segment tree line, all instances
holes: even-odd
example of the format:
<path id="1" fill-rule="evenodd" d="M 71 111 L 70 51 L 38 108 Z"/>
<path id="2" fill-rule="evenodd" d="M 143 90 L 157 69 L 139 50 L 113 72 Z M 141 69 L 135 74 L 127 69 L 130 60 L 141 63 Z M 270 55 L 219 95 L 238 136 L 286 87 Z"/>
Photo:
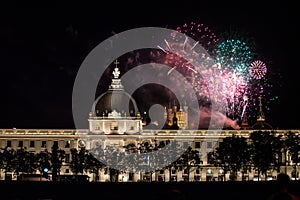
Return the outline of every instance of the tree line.
<path id="1" fill-rule="evenodd" d="M 40 173 L 41 176 L 48 177 L 48 171 L 52 176 L 52 181 L 56 181 L 61 172 L 62 166 L 67 165 L 74 175 L 82 175 L 88 173 L 95 175 L 93 180 L 99 180 L 100 170 L 104 170 L 104 173 L 109 175 L 109 181 L 116 182 L 118 181 L 119 174 L 130 172 L 143 172 L 149 176 L 152 182 L 152 174 L 161 170 L 169 172 L 169 177 L 171 177 L 172 170 L 183 171 L 187 174 L 187 180 L 188 182 L 191 170 L 200 169 L 203 162 L 199 156 L 199 152 L 193 148 L 188 144 L 184 145 L 176 140 L 166 140 L 152 143 L 145 141 L 137 145 L 131 143 L 123 147 L 123 149 L 108 145 L 105 147 L 98 145 L 89 150 L 83 146 L 78 149 L 74 148 L 70 149 L 70 159 L 67 159 L 66 152 L 58 147 L 58 143 L 54 143 L 50 152 L 46 149 L 37 153 L 30 152 L 23 148 L 15 150 L 11 148 L 5 148 L 0 150 L 0 170 L 4 170 L 4 174 L 11 173 L 16 175 L 25 174 L 33 174 Z M 234 135 L 224 138 L 214 150 L 207 155 L 208 163 L 213 166 L 222 168 L 225 174 L 230 172 L 230 180 L 236 180 L 238 172 L 241 172 L 243 176 L 252 170 L 256 170 L 258 175 L 263 174 L 267 179 L 267 174 L 269 170 L 275 170 L 280 172 L 281 166 L 285 166 L 291 164 L 285 159 L 289 156 L 294 168 L 292 177 L 298 177 L 297 166 L 299 162 L 299 153 L 300 135 L 291 131 L 285 134 L 279 134 L 274 131 L 254 131 L 248 138 Z"/>
<path id="2" fill-rule="evenodd" d="M 245 174 L 255 169 L 258 173 L 258 179 L 262 173 L 267 180 L 267 174 L 269 170 L 274 170 L 278 172 L 282 172 L 282 166 L 286 166 L 292 163 L 294 169 L 292 173 L 292 177 L 298 177 L 297 166 L 299 162 L 300 144 L 300 134 L 290 131 L 285 134 L 279 134 L 274 131 L 261 131 L 254 131 L 247 140 L 245 137 L 233 135 L 229 137 L 224 138 L 217 148 L 208 154 L 208 161 L 209 163 L 222 168 L 226 172 L 230 172 L 230 180 L 236 180 L 237 172 L 241 171 L 243 179 Z"/>

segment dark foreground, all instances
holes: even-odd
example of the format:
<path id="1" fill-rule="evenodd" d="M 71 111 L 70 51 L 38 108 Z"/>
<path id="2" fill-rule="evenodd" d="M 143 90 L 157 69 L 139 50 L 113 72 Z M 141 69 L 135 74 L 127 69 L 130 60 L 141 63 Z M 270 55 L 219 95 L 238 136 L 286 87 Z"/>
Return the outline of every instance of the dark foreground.
<path id="1" fill-rule="evenodd" d="M 101 183 L 86 182 L 82 183 L 78 182 L 43 182 L 36 181 L 32 182 L 22 181 L 16 181 L 6 182 L 0 182 L 0 199 L 11 200 L 56 200 L 81 199 L 86 200 L 115 199 L 122 200 L 127 199 L 132 200 L 137 199 L 141 200 L 152 199 L 150 200 L 171 199 L 176 200 L 176 197 L 181 197 L 180 192 L 185 200 L 192 199 L 208 199 L 212 200 L 217 199 L 240 199 L 244 200 L 249 199 L 262 200 L 267 199 L 270 194 L 276 191 L 276 186 L 274 181 L 263 182 L 255 182 L 251 181 L 247 182 L 194 182 L 188 183 L 184 182 L 172 183 L 123 183 L 111 183 L 107 182 Z M 293 181 L 290 186 L 290 191 L 300 196 L 300 181 Z M 175 190 L 180 193 L 171 192 Z"/>

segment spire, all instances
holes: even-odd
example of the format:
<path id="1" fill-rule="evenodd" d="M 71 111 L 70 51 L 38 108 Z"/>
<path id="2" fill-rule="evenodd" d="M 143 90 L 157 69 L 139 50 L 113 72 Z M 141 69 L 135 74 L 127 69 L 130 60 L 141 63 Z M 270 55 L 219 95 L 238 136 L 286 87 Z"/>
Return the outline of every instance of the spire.
<path id="1" fill-rule="evenodd" d="M 121 79 L 119 79 L 120 72 L 118 66 L 119 62 L 117 60 L 113 63 L 116 65 L 113 72 L 112 73 L 114 77 L 112 80 L 112 82 L 110 86 L 109 85 L 109 90 L 124 90 L 124 87 L 121 82 Z"/>
<path id="2" fill-rule="evenodd" d="M 265 121 L 265 117 L 263 112 L 262 109 L 262 100 L 261 102 L 262 97 L 260 95 L 259 100 L 259 114 L 257 118 L 257 121 Z"/>
<path id="3" fill-rule="evenodd" d="M 266 129 L 270 130 L 273 129 L 271 125 L 265 122 L 265 116 L 262 109 L 262 103 L 261 99 L 263 98 L 259 97 L 259 114 L 257 118 L 257 122 L 252 126 L 252 130 L 257 130 Z"/>
<path id="4" fill-rule="evenodd" d="M 176 112 L 174 112 L 172 126 L 171 124 L 170 129 L 177 130 L 179 129 L 178 122 L 178 120 L 176 116 Z"/>
<path id="5" fill-rule="evenodd" d="M 245 130 L 248 129 L 249 129 L 249 125 L 247 119 L 246 111 L 245 110 L 243 117 L 242 118 L 241 129 Z"/>
<path id="6" fill-rule="evenodd" d="M 183 112 L 182 104 L 181 106 L 180 104 L 179 112 Z"/>
<path id="7" fill-rule="evenodd" d="M 175 98 L 174 100 L 173 107 L 173 111 L 174 113 L 177 112 L 177 108 Z"/>

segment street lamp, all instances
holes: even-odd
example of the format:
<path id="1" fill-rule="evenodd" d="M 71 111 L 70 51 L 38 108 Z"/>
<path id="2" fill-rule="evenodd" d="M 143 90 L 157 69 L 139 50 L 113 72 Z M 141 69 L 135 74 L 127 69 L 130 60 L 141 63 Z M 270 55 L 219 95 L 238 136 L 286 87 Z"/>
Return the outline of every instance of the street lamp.
<path id="1" fill-rule="evenodd" d="M 46 166 L 43 170 L 43 177 L 47 179 L 49 178 L 48 174 L 49 170 Z"/>

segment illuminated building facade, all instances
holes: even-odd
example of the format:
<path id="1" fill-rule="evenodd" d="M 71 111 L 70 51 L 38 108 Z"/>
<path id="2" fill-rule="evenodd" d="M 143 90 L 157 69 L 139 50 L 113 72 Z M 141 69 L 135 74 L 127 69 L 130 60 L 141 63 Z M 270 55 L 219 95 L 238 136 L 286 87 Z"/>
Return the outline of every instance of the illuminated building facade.
<path id="1" fill-rule="evenodd" d="M 179 109 L 178 110 L 178 106 L 175 105 L 175 102 L 173 106 L 165 107 L 164 116 L 164 120 L 166 124 L 165 123 L 165 128 L 169 128 L 171 127 L 173 123 L 173 119 L 174 115 L 176 116 L 179 129 L 184 130 L 188 129 L 188 107 L 189 106 L 185 105 L 182 107 L 181 105 Z"/>

